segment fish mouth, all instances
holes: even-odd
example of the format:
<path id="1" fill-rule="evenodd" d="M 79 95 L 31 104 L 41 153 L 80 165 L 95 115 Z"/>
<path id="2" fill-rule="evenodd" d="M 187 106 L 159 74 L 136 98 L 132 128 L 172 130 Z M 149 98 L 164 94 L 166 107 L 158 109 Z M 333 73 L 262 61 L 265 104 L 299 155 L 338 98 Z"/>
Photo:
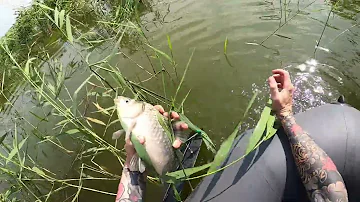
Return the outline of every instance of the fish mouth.
<path id="1" fill-rule="evenodd" d="M 123 100 L 123 96 L 118 96 L 114 99 L 114 103 L 117 105 L 121 100 L 122 98 Z"/>

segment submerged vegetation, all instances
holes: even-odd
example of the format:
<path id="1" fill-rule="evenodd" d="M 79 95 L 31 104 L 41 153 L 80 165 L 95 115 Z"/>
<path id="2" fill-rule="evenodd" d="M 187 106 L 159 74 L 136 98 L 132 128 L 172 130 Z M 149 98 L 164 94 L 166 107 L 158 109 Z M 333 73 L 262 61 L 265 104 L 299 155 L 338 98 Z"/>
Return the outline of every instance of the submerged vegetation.
<path id="1" fill-rule="evenodd" d="M 275 133 L 275 118 L 271 113 L 270 102 L 265 107 L 250 139 L 245 155 L 221 168 L 219 167 L 227 155 L 258 93 L 255 92 L 241 120 L 216 152 L 214 144 L 206 132 L 189 120 L 185 114 L 184 105 L 190 92 L 183 84 L 195 53 L 195 49 L 190 52 L 187 64 L 182 68 L 175 60 L 170 36 L 167 36 L 168 50 L 160 50 L 151 44 L 143 30 L 140 17 L 151 9 L 151 2 L 134 0 L 100 1 L 45 0 L 33 2 L 32 6 L 19 11 L 16 23 L 0 41 L 0 61 L 3 65 L 0 69 L 0 99 L 2 115 L 0 118 L 4 124 L 0 136 L 0 176 L 3 180 L 0 184 L 0 201 L 78 201 L 82 194 L 98 193 L 107 195 L 113 199 L 115 195 L 114 190 L 106 190 L 95 182 L 100 181 L 116 188 L 121 174 L 121 166 L 124 161 L 123 141 L 113 142 L 110 134 L 118 130 L 120 126 L 113 104 L 113 98 L 117 95 L 124 94 L 152 104 L 160 104 L 171 110 L 179 112 L 182 121 L 187 122 L 190 128 L 203 138 L 205 147 L 213 153 L 206 163 L 194 168 L 182 170 L 168 174 L 166 181 L 170 183 L 200 178 L 221 171 L 239 161 L 265 141 L 271 138 Z M 138 73 L 131 79 L 126 75 L 127 69 L 120 65 L 117 57 L 121 57 L 131 62 Z M 149 62 L 145 65 L 139 64 L 131 58 L 130 53 L 140 51 Z M 228 57 L 228 38 L 224 44 L 224 53 L 227 63 L 232 66 Z M 146 86 L 150 82 L 161 83 L 161 88 L 153 89 Z M 161 181 L 156 177 L 149 176 L 148 180 L 156 185 Z M 29 104 L 16 101 L 19 96 L 29 100 Z M 84 74 L 88 76 L 84 80 L 72 79 Z M 103 162 L 105 157 L 112 162 Z M 339 8 L 334 9 L 339 12 Z"/>

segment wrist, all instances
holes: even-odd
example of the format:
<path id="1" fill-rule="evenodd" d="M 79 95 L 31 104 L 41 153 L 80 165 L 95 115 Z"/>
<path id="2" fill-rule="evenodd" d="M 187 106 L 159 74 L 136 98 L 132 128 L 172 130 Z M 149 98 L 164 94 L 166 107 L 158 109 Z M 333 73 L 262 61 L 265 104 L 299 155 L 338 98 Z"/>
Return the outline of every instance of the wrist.
<path id="1" fill-rule="evenodd" d="M 284 114 L 278 115 L 278 119 L 280 120 L 283 127 L 286 128 L 291 128 L 295 123 L 296 125 L 296 121 L 294 115 L 293 117 L 293 113 L 288 113 Z"/>
<path id="2" fill-rule="evenodd" d="M 292 109 L 282 109 L 276 114 L 278 119 L 282 120 L 286 117 L 290 116 L 294 116 L 293 115 Z"/>
<path id="3" fill-rule="evenodd" d="M 130 167 L 131 163 L 131 159 L 132 157 L 127 156 L 125 162 L 124 163 L 124 167 Z"/>

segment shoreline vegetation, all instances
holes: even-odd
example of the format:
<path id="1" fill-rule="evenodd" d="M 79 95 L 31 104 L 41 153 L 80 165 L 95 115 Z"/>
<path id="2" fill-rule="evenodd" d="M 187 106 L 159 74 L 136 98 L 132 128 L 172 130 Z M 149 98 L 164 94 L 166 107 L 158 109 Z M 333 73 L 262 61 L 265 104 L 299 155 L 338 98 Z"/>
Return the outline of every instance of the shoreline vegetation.
<path id="1" fill-rule="evenodd" d="M 120 173 L 113 170 L 121 170 L 124 160 L 123 141 L 112 141 L 109 134 L 119 129 L 117 115 L 112 101 L 115 96 L 124 94 L 152 104 L 160 104 L 171 110 L 179 112 L 181 117 L 197 135 L 201 135 L 204 141 L 204 147 L 210 155 L 208 161 L 194 168 L 176 171 L 168 174 L 165 179 L 168 183 L 174 184 L 179 181 L 191 181 L 219 172 L 238 162 L 264 142 L 270 139 L 276 132 L 275 118 L 271 112 L 271 100 L 267 103 L 259 118 L 244 156 L 222 167 L 222 163 L 227 156 L 258 94 L 255 92 L 233 132 L 221 144 L 216 147 L 206 132 L 189 120 L 184 113 L 184 105 L 191 90 L 182 86 L 197 50 L 193 49 L 185 66 L 181 67 L 175 60 L 170 36 L 167 37 L 168 50 L 160 50 L 151 44 L 143 30 L 140 17 L 153 10 L 152 3 L 146 0 L 87 1 L 63 0 L 33 1 L 31 6 L 20 10 L 15 24 L 0 41 L 0 104 L 1 120 L 4 124 L 4 129 L 0 133 L 0 201 L 77 201 L 83 192 L 93 192 L 115 197 L 113 190 L 104 190 L 92 182 L 101 181 L 115 185 L 120 179 Z M 141 72 L 136 79 L 128 79 L 123 68 L 118 66 L 115 57 L 121 57 L 131 62 Z M 142 53 L 148 62 L 147 66 L 141 65 L 132 59 L 129 53 L 137 51 Z M 146 83 L 154 80 L 161 82 L 161 89 L 157 91 L 146 87 Z M 31 100 L 31 108 L 17 101 L 19 95 Z M 149 175 L 148 179 L 151 183 L 161 184 L 159 177 Z M 224 56 L 231 67 L 227 54 L 228 38 L 224 44 Z M 81 74 L 88 74 L 87 78 L 73 81 Z M 180 201 L 185 197 L 177 193 L 176 198 Z M 113 162 L 101 162 L 105 156 Z M 333 12 L 342 12 L 335 8 Z"/>

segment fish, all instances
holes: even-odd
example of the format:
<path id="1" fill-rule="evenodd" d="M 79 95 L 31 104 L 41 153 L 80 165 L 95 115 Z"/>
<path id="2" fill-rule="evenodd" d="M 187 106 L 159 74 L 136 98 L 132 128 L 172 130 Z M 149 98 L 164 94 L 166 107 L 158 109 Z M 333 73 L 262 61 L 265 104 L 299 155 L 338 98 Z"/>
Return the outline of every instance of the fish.
<path id="1" fill-rule="evenodd" d="M 117 139 L 125 133 L 125 141 L 131 140 L 134 145 L 137 152 L 140 156 L 139 148 L 134 143 L 133 138 L 136 138 L 140 142 L 144 142 L 143 147 L 147 153 L 148 159 L 140 159 L 140 161 L 145 161 L 146 165 L 150 164 L 158 174 L 162 176 L 169 172 L 173 171 L 176 165 L 175 160 L 175 152 L 172 146 L 172 142 L 169 137 L 164 126 L 159 122 L 166 123 L 166 120 L 153 105 L 145 102 L 139 101 L 122 96 L 118 96 L 114 101 L 117 111 L 118 117 L 123 128 L 123 130 L 115 132 L 112 138 Z M 138 162 L 136 158 L 133 162 L 141 166 L 143 162 Z"/>

